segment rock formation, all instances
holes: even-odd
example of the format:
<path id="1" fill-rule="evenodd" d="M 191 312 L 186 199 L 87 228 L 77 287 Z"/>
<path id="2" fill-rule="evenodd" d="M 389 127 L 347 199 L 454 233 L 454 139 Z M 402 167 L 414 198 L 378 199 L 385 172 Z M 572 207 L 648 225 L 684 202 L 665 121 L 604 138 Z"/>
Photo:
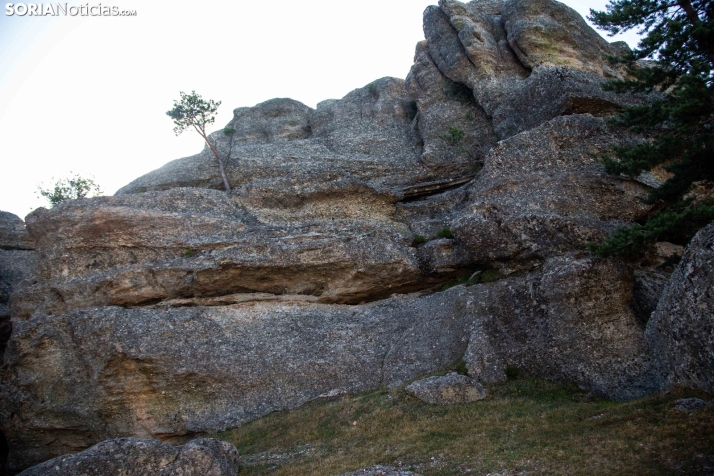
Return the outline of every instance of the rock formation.
<path id="1" fill-rule="evenodd" d="M 122 438 L 102 442 L 79 453 L 58 457 L 32 467 L 22 472 L 19 476 L 82 476 L 90 474 L 97 475 L 150 476 L 236 476 L 239 468 L 239 455 L 235 447 L 229 443 L 214 439 L 205 438 L 193 440 L 185 445 L 176 447 L 156 440 L 131 438 Z"/>
<path id="2" fill-rule="evenodd" d="M 714 222 L 698 232 L 687 247 L 681 261 L 664 290 L 657 307 L 647 325 L 647 335 L 663 376 L 670 385 L 678 385 L 696 388 L 709 393 L 714 393 Z"/>
<path id="3" fill-rule="evenodd" d="M 445 404 L 468 403 L 485 399 L 488 394 L 487 390 L 476 380 L 467 376 L 452 372 L 447 375 L 430 377 L 416 381 L 406 387 L 405 391 L 427 403 L 434 404 Z"/>
<path id="4" fill-rule="evenodd" d="M 339 476 L 421 476 L 420 474 L 409 471 L 404 471 L 391 467 L 380 465 L 376 465 L 378 466 L 373 466 L 349 473 L 345 473 Z"/>
<path id="5" fill-rule="evenodd" d="M 12 326 L 8 306 L 8 300 L 14 289 L 18 287 L 23 280 L 33 278 L 36 261 L 33 242 L 26 231 L 24 222 L 17 216 L 7 212 L 0 212 L 0 363 L 2 360 L 8 339 L 10 338 Z"/>
<path id="6" fill-rule="evenodd" d="M 584 244 L 648 213 L 646 184 L 606 175 L 598 159 L 613 143 L 634 140 L 609 126 L 602 117 L 647 98 L 615 95 L 600 90 L 602 80 L 623 75 L 606 61 L 607 56 L 621 54 L 626 46 L 603 41 L 573 10 L 552 0 L 485 0 L 466 3 L 443 0 L 424 12 L 425 40 L 417 44 L 414 65 L 406 80 L 384 78 L 313 109 L 290 99 L 277 99 L 234 111 L 230 137 L 219 131 L 211 136 L 224 155 L 233 193 L 225 194 L 210 151 L 172 162 L 120 189 L 115 196 L 69 201 L 28 214 L 25 230 L 17 218 L 1 222 L 3 310 L 12 320 L 12 332 L 0 374 L 0 426 L 10 448 L 8 467 L 18 469 L 116 437 L 156 438 L 167 442 L 224 429 L 328 395 L 399 385 L 464 359 L 470 378 L 486 383 L 503 380 L 505 366 L 517 367 L 522 375 L 572 381 L 595 394 L 617 399 L 636 398 L 659 390 L 668 380 L 650 354 L 643 330 L 665 277 L 588 254 Z M 465 275 L 471 285 L 443 289 L 443 285 Z"/>

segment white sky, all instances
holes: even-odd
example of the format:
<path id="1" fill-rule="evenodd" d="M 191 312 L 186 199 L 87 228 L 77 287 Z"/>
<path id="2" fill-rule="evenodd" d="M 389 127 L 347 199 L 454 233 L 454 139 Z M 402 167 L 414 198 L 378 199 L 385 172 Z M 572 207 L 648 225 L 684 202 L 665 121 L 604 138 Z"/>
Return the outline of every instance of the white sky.
<path id="1" fill-rule="evenodd" d="M 189 131 L 176 138 L 170 118 L 165 115 L 180 92 L 195 90 L 205 98 L 223 101 L 216 122 L 216 130 L 230 120 L 233 108 L 253 105 L 275 97 L 290 97 L 313 107 L 321 100 L 340 97 L 383 76 L 406 77 L 412 63 L 415 44 L 422 39 L 422 11 L 438 0 L 274 0 L 270 1 L 226 0 L 88 0 L 68 5 L 109 5 L 138 12 L 135 17 L 6 16 L 4 1 L 0 13 L 0 209 L 22 216 L 47 202 L 35 195 L 39 183 L 49 186 L 57 178 L 69 176 L 70 171 L 94 177 L 108 195 L 130 181 L 174 159 L 195 154 L 203 148 L 202 139 Z M 591 8 L 604 9 L 605 0 L 570 0 L 565 2 L 585 16 Z M 634 47 L 634 34 L 626 39 Z"/>

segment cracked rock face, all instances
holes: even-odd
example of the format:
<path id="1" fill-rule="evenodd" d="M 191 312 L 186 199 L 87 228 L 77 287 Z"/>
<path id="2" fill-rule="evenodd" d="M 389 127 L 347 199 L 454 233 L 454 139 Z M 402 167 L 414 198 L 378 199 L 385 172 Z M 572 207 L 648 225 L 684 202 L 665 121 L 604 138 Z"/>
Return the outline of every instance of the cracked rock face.
<path id="1" fill-rule="evenodd" d="M 291 99 L 274 99 L 250 108 L 239 108 L 234 111 L 234 118 L 226 126 L 237 130 L 231 137 L 220 131 L 210 135 L 220 153 L 225 157 L 226 172 L 235 193 L 249 201 L 262 200 L 265 187 L 275 192 L 281 191 L 288 202 L 298 188 L 304 197 L 322 194 L 327 190 L 353 183 L 365 188 L 393 187 L 422 182 L 439 177 L 442 172 L 431 170 L 421 165 L 419 139 L 412 126 L 417 111 L 415 103 L 407 93 L 403 79 L 383 78 L 350 93 L 342 99 L 322 101 L 315 110 Z M 118 195 L 180 187 L 195 187 L 223 189 L 212 154 L 207 148 L 196 156 L 176 160 L 132 182 L 118 191 Z"/>
<path id="2" fill-rule="evenodd" d="M 35 272 L 36 262 L 36 254 L 33 250 L 35 246 L 26 229 L 23 221 L 15 215 L 7 212 L 0 212 L 0 363 L 2 361 L 7 342 L 10 338 L 12 327 L 8 305 L 9 298 L 13 292 L 24 280 L 32 278 Z"/>
<path id="3" fill-rule="evenodd" d="M 277 225 L 258 221 L 257 215 L 224 193 L 205 189 L 173 189 L 168 191 L 66 202 L 50 210 L 40 209 L 27 217 L 30 233 L 38 239 L 42 281 L 19 292 L 13 305 L 19 318 L 41 309 L 53 312 L 107 305 L 136 306 L 172 299 L 209 297 L 238 293 L 296 294 L 314 296 L 321 302 L 360 302 L 423 286 L 421 273 L 406 225 L 390 219 L 393 197 L 366 191 L 345 205 L 349 210 L 322 204 L 328 218 Z"/>
<path id="4" fill-rule="evenodd" d="M 662 344 L 663 353 L 653 362 L 643 333 L 648 314 L 658 300 L 660 277 L 634 273 L 620 262 L 592 259 L 583 245 L 647 213 L 646 186 L 606 175 L 597 158 L 616 142 L 633 141 L 610 128 L 602 117 L 648 98 L 612 95 L 599 88 L 604 79 L 621 75 L 604 57 L 624 50 L 601 39 L 571 9 L 551 0 L 488 0 L 465 3 L 446 0 L 424 11 L 425 40 L 417 44 L 414 65 L 405 80 L 386 77 L 313 109 L 286 98 L 234 110 L 230 136 L 218 131 L 211 136 L 226 162 L 233 193 L 225 195 L 214 157 L 209 151 L 175 161 L 128 184 L 114 196 L 70 201 L 28 215 L 26 228 L 16 216 L 0 215 L 0 317 L 12 318 L 12 333 L 0 372 L 0 427 L 10 446 L 9 467 L 15 470 L 116 437 L 155 438 L 166 441 L 221 430 L 324 396 L 399 385 L 464 359 L 473 382 L 502 381 L 505 366 L 517 367 L 522 375 L 571 381 L 596 394 L 615 399 L 637 398 L 662 388 L 668 377 L 654 367 L 688 344 Z M 658 332 L 666 337 L 681 326 L 660 312 Z M 465 276 L 481 283 L 440 291 L 445 283 Z M 674 360 L 707 368 L 699 355 Z"/>
<path id="5" fill-rule="evenodd" d="M 570 115 L 555 118 L 538 127 L 498 143 L 486 157 L 479 178 L 470 185 L 464 207 L 449 223 L 454 234 L 469 250 L 473 259 L 479 261 L 523 259 L 556 255 L 564 252 L 585 251 L 585 242 L 599 241 L 620 224 L 640 218 L 650 207 L 643 202 L 650 188 L 635 182 L 605 175 L 599 160 L 600 155 L 608 150 L 619 137 L 601 119 L 588 115 Z"/>
<path id="6" fill-rule="evenodd" d="M 79 453 L 58 457 L 27 469 L 20 474 L 24 476 L 80 476 L 89 474 L 106 475 L 145 476 L 172 476 L 176 475 L 187 476 L 235 476 L 239 469 L 239 454 L 234 446 L 224 441 L 206 438 L 196 439 L 182 446 L 175 447 L 157 440 L 132 438 L 120 438 L 101 442 Z"/>

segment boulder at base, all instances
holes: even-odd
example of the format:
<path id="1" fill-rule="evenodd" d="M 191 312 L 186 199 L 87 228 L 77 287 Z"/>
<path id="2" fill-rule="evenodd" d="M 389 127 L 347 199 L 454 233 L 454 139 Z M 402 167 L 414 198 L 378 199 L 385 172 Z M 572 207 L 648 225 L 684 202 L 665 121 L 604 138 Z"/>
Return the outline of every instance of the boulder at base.
<path id="1" fill-rule="evenodd" d="M 445 376 L 435 376 L 420 380 L 413 383 L 406 387 L 405 391 L 427 403 L 434 404 L 444 404 L 467 403 L 485 399 L 487 396 L 487 391 L 479 382 L 472 378 L 452 372 Z"/>
<path id="2" fill-rule="evenodd" d="M 151 439 L 121 438 L 101 442 L 79 453 L 61 456 L 32 467 L 22 472 L 19 476 L 83 476 L 88 475 L 157 476 L 237 476 L 239 467 L 239 453 L 232 444 L 222 441 L 208 438 L 196 439 L 182 446 L 177 447 Z"/>
<path id="3" fill-rule="evenodd" d="M 687 247 L 680 263 L 671 278 L 647 327 L 647 336 L 662 373 L 670 385 L 681 385 L 698 389 L 710 393 L 714 393 L 714 222 L 698 232 Z"/>

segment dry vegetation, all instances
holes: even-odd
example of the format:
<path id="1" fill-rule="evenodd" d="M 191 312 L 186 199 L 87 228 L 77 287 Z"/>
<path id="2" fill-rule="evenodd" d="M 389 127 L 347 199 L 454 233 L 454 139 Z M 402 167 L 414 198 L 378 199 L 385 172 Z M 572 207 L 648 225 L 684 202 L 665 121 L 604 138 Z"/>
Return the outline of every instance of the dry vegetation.
<path id="1" fill-rule="evenodd" d="M 691 396 L 710 397 L 682 390 L 630 402 L 611 402 L 593 398 L 573 386 L 529 379 L 517 379 L 492 388 L 492 398 L 486 401 L 450 406 L 431 406 L 411 397 L 400 388 L 359 395 L 317 400 L 299 409 L 276 413 L 216 436 L 236 444 L 244 464 L 240 474 L 303 475 L 334 475 L 377 464 L 385 464 L 427 475 L 485 474 L 497 475 L 543 474 L 552 475 L 594 475 L 714 474 L 714 409 L 684 412 L 675 408 L 675 399 Z"/>

